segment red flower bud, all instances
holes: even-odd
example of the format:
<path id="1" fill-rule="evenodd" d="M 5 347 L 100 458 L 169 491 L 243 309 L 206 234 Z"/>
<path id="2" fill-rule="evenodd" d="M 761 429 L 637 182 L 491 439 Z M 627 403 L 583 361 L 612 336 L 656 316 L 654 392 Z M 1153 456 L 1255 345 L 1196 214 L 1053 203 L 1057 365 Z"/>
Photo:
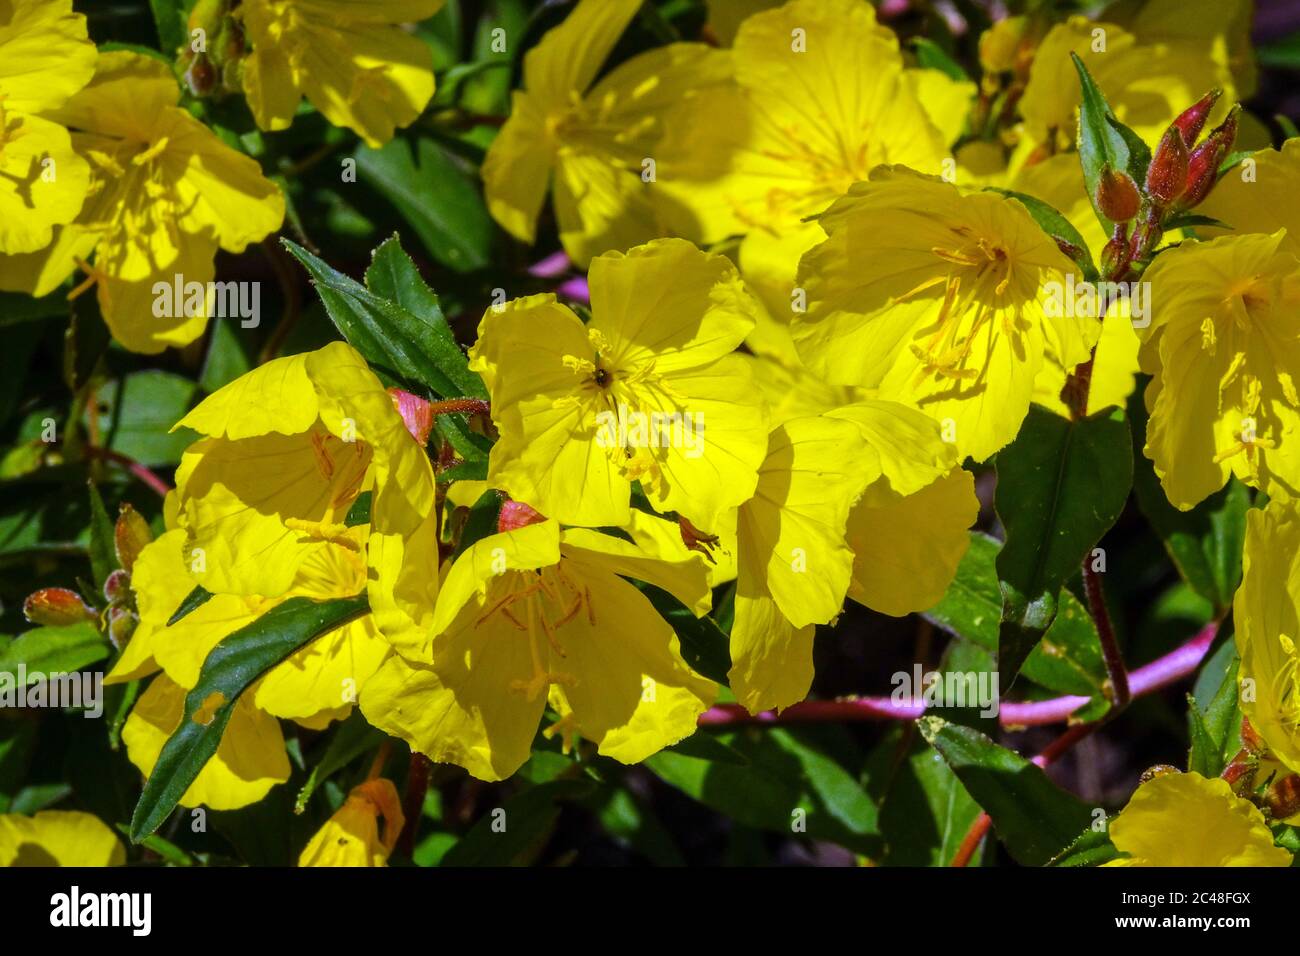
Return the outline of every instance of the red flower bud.
<path id="1" fill-rule="evenodd" d="M 1194 149 L 1189 157 L 1187 186 L 1177 205 L 1183 209 L 1190 209 L 1199 204 L 1208 194 L 1217 180 L 1218 169 L 1230 150 L 1237 132 L 1237 117 L 1240 107 L 1235 105 L 1225 121 L 1208 135 L 1205 141 Z"/>
<path id="2" fill-rule="evenodd" d="M 1140 205 L 1140 196 L 1136 185 L 1131 177 L 1123 171 L 1116 171 L 1108 165 L 1102 169 L 1095 196 L 1097 206 L 1104 216 L 1114 222 L 1127 222 L 1136 216 Z"/>
<path id="3" fill-rule="evenodd" d="M 523 502 L 508 500 L 503 503 L 498 519 L 498 532 L 503 533 L 547 520 L 544 516 Z"/>
<path id="4" fill-rule="evenodd" d="M 1189 148 L 1194 145 L 1210 113 L 1222 94 L 1222 89 L 1214 88 L 1197 102 L 1187 109 L 1174 120 L 1173 126 L 1179 130 L 1185 143 Z"/>
<path id="5" fill-rule="evenodd" d="M 131 571 L 139 554 L 153 539 L 152 532 L 143 517 L 128 503 L 122 503 L 115 527 L 115 548 L 119 566 L 127 572 Z"/>
<path id="6" fill-rule="evenodd" d="M 1187 147 L 1179 130 L 1171 126 L 1164 134 L 1155 152 L 1147 172 L 1146 187 L 1148 195 L 1163 207 L 1169 205 L 1182 194 L 1187 184 L 1189 155 Z"/>
<path id="7" fill-rule="evenodd" d="M 65 588 L 52 587 L 42 589 L 28 596 L 24 602 L 23 611 L 27 620 L 35 624 L 45 626 L 63 626 L 96 620 L 97 615 L 93 609 L 88 606 L 77 592 Z"/>
<path id="8" fill-rule="evenodd" d="M 112 604 L 119 604 L 129 599 L 131 577 L 129 573 L 122 569 L 116 569 L 108 575 L 104 583 L 103 592 L 105 600 Z"/>
<path id="9" fill-rule="evenodd" d="M 1101 272 L 1104 279 L 1113 280 L 1125 272 L 1131 260 L 1133 250 L 1128 239 L 1121 230 L 1117 230 L 1117 234 L 1110 239 L 1102 250 L 1101 259 Z"/>
<path id="10" fill-rule="evenodd" d="M 398 388 L 389 388 L 388 392 L 408 431 L 422 448 L 427 444 L 434 424 L 434 418 L 431 403 L 413 394 Z"/>

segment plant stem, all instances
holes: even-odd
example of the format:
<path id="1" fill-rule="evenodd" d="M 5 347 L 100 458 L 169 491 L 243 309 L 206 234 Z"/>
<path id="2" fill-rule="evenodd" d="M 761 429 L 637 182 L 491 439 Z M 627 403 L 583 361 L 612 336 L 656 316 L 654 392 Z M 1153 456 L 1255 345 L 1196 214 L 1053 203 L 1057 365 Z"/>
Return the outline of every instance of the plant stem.
<path id="1" fill-rule="evenodd" d="M 490 411 L 490 404 L 487 400 L 468 397 L 459 397 L 429 402 L 429 408 L 432 415 L 460 413 L 488 415 Z"/>
<path id="2" fill-rule="evenodd" d="M 424 803 L 430 780 L 431 763 L 425 755 L 413 750 L 410 757 L 404 802 L 405 825 L 398 844 L 399 852 L 409 859 L 413 854 L 420 821 L 422 817 Z"/>
<path id="3" fill-rule="evenodd" d="M 164 498 L 173 489 L 147 467 L 124 455 L 112 450 L 91 445 L 85 445 L 81 451 L 87 456 L 94 459 L 112 462 L 123 467 L 139 480 Z"/>
<path id="4" fill-rule="evenodd" d="M 699 717 L 699 726 L 780 725 L 796 723 L 874 720 L 913 720 L 925 713 L 926 706 L 923 700 L 895 700 L 889 697 L 866 697 L 831 701 L 806 701 L 792 706 L 778 714 L 768 711 L 753 716 L 736 704 L 717 705 Z M 1162 657 L 1126 675 L 1130 699 L 1144 696 L 1164 688 L 1192 674 L 1204 659 L 1217 633 L 1219 623 L 1211 622 L 1189 641 Z M 1048 725 L 1066 721 L 1073 712 L 1089 702 L 1090 698 L 1079 695 L 1068 695 L 1041 701 L 1002 703 L 999 710 L 1000 725 L 1007 728 Z"/>
<path id="5" fill-rule="evenodd" d="M 1092 567 L 1089 559 L 1085 558 L 1082 571 L 1089 608 L 1097 628 L 1104 661 L 1112 691 L 1112 704 L 1116 710 L 1124 708 L 1131 700 L 1129 676 L 1105 602 L 1101 581 L 1097 573 Z"/>

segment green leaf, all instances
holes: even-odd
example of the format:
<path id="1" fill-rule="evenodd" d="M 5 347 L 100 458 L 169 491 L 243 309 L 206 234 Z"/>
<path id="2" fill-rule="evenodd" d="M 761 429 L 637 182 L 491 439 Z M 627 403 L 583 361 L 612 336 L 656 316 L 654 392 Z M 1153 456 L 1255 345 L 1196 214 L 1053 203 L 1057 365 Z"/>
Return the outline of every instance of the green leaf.
<path id="1" fill-rule="evenodd" d="M 383 242 L 374 252 L 365 276 L 367 287 L 376 294 L 396 303 L 429 330 L 420 341 L 431 353 L 440 370 L 455 384 L 462 396 L 488 398 L 488 392 L 481 378 L 469 369 L 466 359 L 441 309 L 438 297 L 424 281 L 414 263 L 402 248 L 398 236 L 393 236 Z"/>
<path id="2" fill-rule="evenodd" d="M 1069 250 L 1063 250 L 1080 268 L 1088 281 L 1096 281 L 1100 275 L 1089 250 L 1087 242 L 1072 223 L 1061 213 L 1051 205 L 1028 194 L 995 187 L 987 187 L 987 191 L 999 193 L 1015 200 L 1022 204 L 1042 230 L 1053 239 L 1068 244 Z"/>
<path id="3" fill-rule="evenodd" d="M 439 365 L 439 355 L 445 356 L 433 321 L 416 317 L 396 302 L 378 295 L 330 266 L 288 239 L 282 239 L 283 244 L 307 269 L 332 321 L 347 341 L 372 364 L 388 370 L 415 390 L 427 388 L 442 397 L 460 397 L 461 391 L 454 378 Z M 484 437 L 469 432 L 462 422 L 444 431 L 455 448 L 467 461 L 485 459 L 491 444 Z M 455 360 L 459 367 L 467 362 L 457 348 Z M 455 416 L 440 416 L 440 424 L 457 420 Z"/>
<path id="4" fill-rule="evenodd" d="M 1108 824 L 1099 829 L 1092 824 L 1064 850 L 1050 862 L 1050 866 L 1063 868 L 1096 866 L 1110 861 L 1118 857 L 1118 852 L 1109 837 Z"/>
<path id="5" fill-rule="evenodd" d="M 542 848 L 552 832 L 560 812 L 558 801 L 579 799 L 592 793 L 597 785 L 590 779 L 559 779 L 527 788 L 486 813 L 473 826 L 441 859 L 440 866 L 495 866 L 526 865 Z"/>
<path id="6" fill-rule="evenodd" d="M 935 42 L 925 37 L 914 37 L 908 42 L 916 54 L 918 67 L 938 70 L 953 80 L 969 82 L 970 78 L 963 67 Z"/>
<path id="7" fill-rule="evenodd" d="M 173 465 L 178 463 L 183 452 L 199 436 L 189 429 L 169 431 L 189 409 L 197 390 L 196 384 L 187 378 L 158 370 L 144 370 L 114 381 L 97 393 L 98 407 L 93 413 L 98 415 L 98 426 L 104 446 L 147 466 Z"/>
<path id="8" fill-rule="evenodd" d="M 880 827 L 887 846 L 882 863 L 894 866 L 948 866 L 981 811 L 952 770 L 936 752 L 928 747 L 917 747 L 903 762 L 892 780 L 880 812 Z"/>
<path id="9" fill-rule="evenodd" d="M 1208 777 L 1217 777 L 1242 747 L 1240 732 L 1242 718 L 1238 685 L 1239 660 L 1234 640 L 1229 637 L 1204 663 L 1192 694 L 1188 695 L 1189 752 L 1188 768 Z"/>
<path id="10" fill-rule="evenodd" d="M 1232 229 L 1232 227 L 1220 220 L 1209 216 L 1188 212 L 1183 212 L 1173 216 L 1165 223 L 1164 228 L 1166 232 L 1176 229 L 1185 229 L 1199 227 L 1208 227 L 1222 229 Z"/>
<path id="11" fill-rule="evenodd" d="M 155 831 L 167 817 L 216 750 L 240 694 L 267 671 L 315 638 L 366 612 L 367 605 L 364 594 L 349 598 L 317 603 L 302 597 L 290 598 L 250 624 L 225 637 L 207 656 L 195 687 L 187 693 L 181 724 L 164 745 L 134 812 L 131 823 L 131 838 L 137 844 Z"/>
<path id="12" fill-rule="evenodd" d="M 1096 195 L 1103 168 L 1107 166 L 1114 170 L 1128 172 L 1139 184 L 1145 180 L 1145 165 L 1135 174 L 1135 167 L 1141 163 L 1141 154 L 1134 154 L 1134 141 L 1140 142 L 1134 133 L 1116 119 L 1104 95 L 1077 54 L 1070 53 L 1081 82 L 1081 101 L 1077 139 L 1079 155 L 1088 194 L 1096 215 L 1106 233 L 1111 233 L 1112 224 L 1096 205 Z"/>
<path id="13" fill-rule="evenodd" d="M 90 504 L 89 555 L 94 583 L 101 593 L 107 579 L 118 566 L 115 545 L 115 524 L 108 514 L 98 489 L 93 482 L 87 482 Z"/>
<path id="14" fill-rule="evenodd" d="M 1057 614 L 1043 638 L 1025 660 L 1020 672 L 1028 679 L 1059 694 L 1089 695 L 1100 701 L 1106 675 L 1095 624 L 1086 608 L 1067 588 L 1059 593 Z M 996 566 L 1001 542 L 978 531 L 971 533 L 971 543 L 958 568 L 957 573 L 940 602 L 923 615 L 927 620 L 948 632 L 968 640 L 989 651 L 997 652 L 1002 601 Z"/>
<path id="15" fill-rule="evenodd" d="M 372 496 L 371 491 L 363 491 L 353 502 L 345 518 L 345 526 L 354 527 L 370 523 Z"/>
<path id="16" fill-rule="evenodd" d="M 1285 70 L 1300 70 L 1300 31 L 1258 46 L 1255 51 L 1255 57 L 1261 67 Z"/>
<path id="17" fill-rule="evenodd" d="M 682 658 L 698 674 L 725 686 L 729 686 L 728 675 L 731 665 L 729 638 L 708 615 L 698 617 L 673 595 L 662 589 L 644 582 L 635 582 L 658 612 L 672 627 L 678 637 Z"/>
<path id="18" fill-rule="evenodd" d="M 1025 758 L 1000 746 L 972 729 L 929 716 L 918 719 L 917 724 L 926 740 L 934 747 L 991 819 L 1000 840 L 1017 862 L 1027 866 L 1043 866 L 1073 843 L 1080 832 L 1090 825 L 1092 818 L 1091 808 L 1050 781 L 1041 769 Z"/>
<path id="19" fill-rule="evenodd" d="M 359 176 L 393 205 L 416 232 L 428 252 L 443 265 L 462 273 L 490 266 L 493 225 L 483 202 L 477 176 L 440 144 L 429 138 L 418 139 L 413 154 L 411 142 L 397 137 L 378 150 L 363 145 L 356 154 Z"/>
<path id="20" fill-rule="evenodd" d="M 186 17 L 184 0 L 148 0 L 157 30 L 161 49 L 174 56 L 185 43 L 186 35 Z"/>
<path id="21" fill-rule="evenodd" d="M 1211 603 L 1218 616 L 1230 607 L 1242 575 L 1242 558 L 1247 512 L 1251 506 L 1248 488 L 1234 477 L 1224 488 L 1207 498 L 1190 511 L 1180 511 L 1169 503 L 1151 462 L 1145 455 L 1137 455 L 1134 470 L 1134 489 L 1138 505 L 1160 539 L 1179 573 L 1192 589 Z M 1134 447 L 1141 449 L 1145 444 L 1147 417 L 1140 386 L 1129 401 Z"/>
<path id="22" fill-rule="evenodd" d="M 877 808 L 853 775 L 813 743 L 810 735 L 802 730 L 775 728 L 755 734 L 738 731 L 720 735 L 721 742 L 743 755 L 750 762 L 745 766 L 695 758 L 666 749 L 648 759 L 644 765 L 672 786 L 741 824 L 783 834 L 805 834 L 812 839 L 825 839 L 865 854 L 879 849 Z"/>
<path id="23" fill-rule="evenodd" d="M 65 293 L 55 292 L 40 298 L 35 298 L 24 293 L 0 292 L 0 328 L 33 322 L 55 317 L 67 318 L 70 312 L 70 307 Z"/>
<path id="24" fill-rule="evenodd" d="M 1084 559 L 1122 512 L 1132 481 L 1132 444 L 1122 410 L 1109 409 L 1078 421 L 1068 421 L 1034 405 L 1029 412 L 1015 441 L 997 456 L 996 510 L 1006 530 L 1007 540 L 996 562 L 1003 600 L 1002 623 L 999 634 L 998 658 L 1003 681 L 1011 684 L 1028 655 L 1056 618 L 1060 588 L 1078 571 Z"/>
<path id="25" fill-rule="evenodd" d="M 500 514 L 504 501 L 502 493 L 490 488 L 482 494 L 470 508 L 464 525 L 461 529 L 452 560 L 458 557 L 476 542 L 497 533 Z"/>
<path id="26" fill-rule="evenodd" d="M 207 392 L 214 392 L 247 372 L 254 366 L 243 341 L 235 330 L 239 327 L 235 321 L 227 318 L 218 318 L 211 321 L 212 334 L 199 381 L 200 387 Z"/>
<path id="27" fill-rule="evenodd" d="M 109 656 L 111 649 L 94 625 L 88 621 L 71 625 L 39 627 L 20 635 L 0 652 L 0 674 L 12 674 L 16 680 L 19 666 L 24 667 L 27 685 L 47 675 L 74 673 Z"/>
<path id="28" fill-rule="evenodd" d="M 320 759 L 313 767 L 295 802 L 294 813 L 302 813 L 311 797 L 320 784 L 364 753 L 378 746 L 386 736 L 367 722 L 357 708 L 331 732 L 329 740 Z"/>
<path id="29" fill-rule="evenodd" d="M 187 595 L 166 622 L 169 627 L 177 623 L 213 597 L 212 593 L 197 584 Z"/>

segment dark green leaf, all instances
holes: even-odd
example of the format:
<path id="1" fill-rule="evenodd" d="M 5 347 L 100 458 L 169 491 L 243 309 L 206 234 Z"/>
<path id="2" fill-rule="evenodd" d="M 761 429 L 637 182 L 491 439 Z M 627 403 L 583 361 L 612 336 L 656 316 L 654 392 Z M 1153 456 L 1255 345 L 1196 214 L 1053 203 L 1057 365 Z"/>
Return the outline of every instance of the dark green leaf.
<path id="1" fill-rule="evenodd" d="M 476 542 L 497 533 L 500 514 L 504 501 L 503 495 L 498 491 L 490 489 L 483 493 L 469 510 L 469 514 L 459 536 L 453 557 L 458 557 Z"/>
<path id="2" fill-rule="evenodd" d="M 157 370 L 144 370 L 115 381 L 97 392 L 98 428 L 105 446 L 142 464 L 151 466 L 176 464 L 184 451 L 198 436 L 187 428 L 172 432 L 172 428 L 189 409 L 197 389 L 195 383 L 184 377 Z"/>
<path id="3" fill-rule="evenodd" d="M 181 0 L 148 0 L 157 30 L 161 49 L 173 57 L 184 44 L 187 37 L 185 3 Z"/>
<path id="4" fill-rule="evenodd" d="M 881 808 L 880 826 L 886 845 L 883 864 L 897 866 L 948 866 L 981 809 L 939 754 L 929 747 L 919 747 L 912 752 L 899 768 Z"/>
<path id="5" fill-rule="evenodd" d="M 1063 851 L 1051 861 L 1050 865 L 1054 867 L 1087 867 L 1100 865 L 1116 858 L 1119 854 L 1109 838 L 1108 823 L 1099 829 L 1092 824 Z"/>
<path id="6" fill-rule="evenodd" d="M 90 504 L 89 556 L 95 585 L 101 592 L 107 579 L 118 566 L 115 545 L 115 526 L 107 511 L 98 489 L 93 482 L 87 482 Z"/>
<path id="7" fill-rule="evenodd" d="M 1041 769 L 1025 758 L 1000 746 L 972 729 L 927 716 L 919 719 L 917 724 L 926 740 L 935 748 L 991 819 L 998 836 L 1011 855 L 1024 866 L 1042 866 L 1074 842 L 1079 833 L 1091 824 L 1092 810 L 1077 798 L 1053 784 Z"/>
<path id="8" fill-rule="evenodd" d="M 963 67 L 936 43 L 926 37 L 914 37 L 908 42 L 916 54 L 918 67 L 938 70 L 953 80 L 970 82 L 970 78 Z"/>
<path id="9" fill-rule="evenodd" d="M 490 808 L 475 824 L 441 859 L 440 866 L 493 866 L 526 865 L 550 836 L 560 812 L 558 801 L 579 799 L 592 793 L 597 785 L 590 779 L 560 779 L 530 787 L 510 798 L 502 806 Z"/>
<path id="10" fill-rule="evenodd" d="M 345 767 L 364 753 L 379 746 L 385 738 L 384 734 L 369 724 L 358 709 L 332 731 L 324 752 L 320 759 L 313 767 L 295 802 L 294 812 L 301 814 L 318 786 L 335 773 Z"/>
<path id="11" fill-rule="evenodd" d="M 463 272 L 485 268 L 490 264 L 493 226 L 483 201 L 477 179 L 453 155 L 432 139 L 420 138 L 413 154 L 411 142 L 398 137 L 378 150 L 363 146 L 356 154 L 359 175 L 396 208 L 416 232 L 430 255 L 449 268 Z"/>
<path id="12" fill-rule="evenodd" d="M 290 598 L 250 624 L 225 637 L 207 656 L 195 687 L 187 693 L 180 725 L 164 745 L 131 820 L 131 839 L 138 844 L 161 825 L 216 750 L 240 694 L 261 675 L 315 638 L 364 613 L 367 605 L 364 595 L 350 598 L 317 603 L 302 597 Z"/>
<path id="13" fill-rule="evenodd" d="M 1138 505 L 1160 539 L 1181 576 L 1195 592 L 1211 602 L 1217 615 L 1230 606 L 1241 578 L 1241 565 L 1247 512 L 1250 506 L 1249 490 L 1234 477 L 1223 488 L 1189 511 L 1181 511 L 1170 504 L 1149 459 L 1144 455 L 1137 455 L 1134 470 L 1134 489 Z M 1142 397 L 1143 388 L 1139 387 L 1129 401 L 1134 447 L 1140 449 L 1144 446 L 1147 416 Z"/>
<path id="14" fill-rule="evenodd" d="M 8 292 L 0 292 L 0 328 L 38 321 L 55 317 L 68 318 L 70 307 L 65 294 L 56 292 L 37 299 L 25 294 Z"/>
<path id="15" fill-rule="evenodd" d="M 1203 664 L 1192 695 L 1188 695 L 1189 706 L 1188 715 L 1190 745 L 1187 769 L 1197 771 L 1208 777 L 1217 777 L 1241 748 L 1241 715 L 1238 682 L 1239 660 L 1234 639 L 1229 636 Z"/>
<path id="16" fill-rule="evenodd" d="M 1027 656 L 1056 618 L 1060 590 L 1123 510 L 1132 481 L 1132 445 L 1122 410 L 1112 408 L 1078 421 L 1068 421 L 1035 405 L 1030 410 L 1015 441 L 997 456 L 996 508 L 1008 537 L 996 563 L 1004 604 L 997 652 L 1003 681 L 1013 682 Z"/>
<path id="17" fill-rule="evenodd" d="M 728 675 L 731 665 L 728 637 L 708 615 L 696 617 L 691 610 L 667 591 L 643 582 L 636 582 L 653 606 L 672 627 L 678 638 L 682 657 L 691 668 L 699 674 L 720 684 L 728 685 Z"/>
<path id="18" fill-rule="evenodd" d="M 197 584 L 190 592 L 167 621 L 167 626 L 172 626 L 212 598 L 213 594 Z"/>

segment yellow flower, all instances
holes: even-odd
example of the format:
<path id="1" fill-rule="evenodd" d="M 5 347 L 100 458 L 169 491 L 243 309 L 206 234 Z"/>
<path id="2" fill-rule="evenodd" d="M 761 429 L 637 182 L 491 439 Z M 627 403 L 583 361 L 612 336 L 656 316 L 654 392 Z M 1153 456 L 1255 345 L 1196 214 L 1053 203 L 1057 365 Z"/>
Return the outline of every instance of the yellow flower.
<path id="1" fill-rule="evenodd" d="M 877 389 L 876 397 L 915 405 L 942 423 L 961 454 L 982 461 L 1013 439 L 1027 411 L 1048 349 L 1070 367 L 1086 359 L 1100 329 L 1095 319 L 1050 316 L 1045 308 L 1046 294 L 1075 268 L 1018 202 L 994 193 L 964 194 L 952 185 L 896 167 L 875 169 L 869 181 L 857 184 L 819 219 L 830 237 L 802 259 L 798 281 L 808 292 L 808 312 L 796 317 L 791 329 L 800 355 L 812 373 L 832 382 Z"/>
<path id="2" fill-rule="evenodd" d="M 376 867 L 385 865 L 401 833 L 405 820 L 397 790 L 390 780 L 375 777 L 354 787 L 343 804 L 313 837 L 299 857 L 298 865 L 304 867 Z M 384 829 L 381 835 L 379 823 L 382 816 Z"/>
<path id="3" fill-rule="evenodd" d="M 434 556 L 426 567 L 436 568 L 437 539 L 433 471 L 422 447 L 412 438 L 386 390 L 354 348 L 337 341 L 317 351 L 273 360 L 251 371 L 207 398 L 178 424 L 205 435 L 185 452 L 177 472 L 180 526 L 187 532 L 185 551 L 192 578 L 211 592 L 277 597 L 286 593 L 308 559 L 325 552 L 362 550 L 346 524 L 348 512 L 362 491 L 372 490 L 370 526 L 364 549 L 372 570 L 368 590 L 377 625 L 394 644 L 426 641 L 422 626 L 403 609 L 434 602 L 438 575 L 425 571 L 400 573 L 408 546 L 415 555 Z"/>
<path id="4" fill-rule="evenodd" d="M 922 412 L 891 402 L 867 400 L 814 417 L 788 419 L 773 430 L 754 497 L 740 506 L 733 533 L 724 533 L 723 542 L 734 540 L 738 567 L 729 682 L 738 701 L 753 713 L 790 706 L 806 697 L 813 676 L 812 647 L 815 626 L 837 618 L 846 596 L 897 617 L 932 606 L 944 593 L 969 542 L 967 531 L 979 510 L 970 474 L 956 468 L 956 449 L 941 440 L 939 426 Z"/>
<path id="5" fill-rule="evenodd" d="M 709 591 L 698 555 L 676 563 L 659 559 L 620 539 L 584 529 L 561 530 L 551 519 L 487 537 L 475 543 L 453 564 L 441 587 L 433 626 L 432 664 L 419 664 L 392 654 L 362 691 L 360 704 L 368 721 L 437 761 L 458 764 L 482 780 L 509 777 L 526 759 L 548 700 L 562 718 L 550 731 L 579 735 L 596 743 L 601 753 L 626 763 L 635 763 L 694 732 L 697 718 L 713 701 L 716 685 L 695 675 L 681 658 L 677 635 L 626 576 L 666 589 L 699 615 L 708 609 Z"/>
<path id="6" fill-rule="evenodd" d="M 204 330 L 213 297 L 189 304 L 162 300 L 155 284 L 200 283 L 206 290 L 214 275 L 214 259 L 218 248 L 237 253 L 279 228 L 284 212 L 283 198 L 253 160 L 227 147 L 209 129 L 177 105 L 180 90 L 166 65 L 132 52 L 102 53 L 92 82 L 49 116 L 73 129 L 73 145 L 92 167 L 90 194 L 75 221 L 57 229 L 52 245 L 37 253 L 0 257 L 0 287 L 44 296 L 62 283 L 77 265 L 95 257 L 89 274 L 97 288 L 100 309 L 115 338 L 132 351 L 154 353 L 195 340 Z"/>
<path id="7" fill-rule="evenodd" d="M 88 813 L 73 811 L 44 810 L 32 816 L 13 814 L 0 815 L 0 867 L 99 867 L 124 865 L 126 860 L 125 850 L 112 830 L 98 818 Z"/>
<path id="8" fill-rule="evenodd" d="M 655 147 L 672 113 L 706 87 L 725 78 L 725 57 L 701 44 L 677 43 L 639 54 L 595 81 L 604 61 L 639 8 L 642 0 L 581 0 L 566 19 L 524 56 L 524 89 L 513 92 L 511 114 L 489 149 L 482 168 L 488 209 L 503 229 L 524 243 L 534 243 L 538 218 L 549 188 L 553 189 L 560 239 L 569 257 L 581 265 L 607 250 L 622 250 L 664 233 L 648 192 L 658 173 L 651 165 L 658 154 Z"/>
<path id="9" fill-rule="evenodd" d="M 1207 56 L 1202 47 L 1210 33 L 1200 29 L 1205 20 L 1184 9 L 1177 14 L 1186 23 L 1197 23 L 1196 38 L 1175 38 L 1163 34 L 1151 19 L 1144 20 L 1140 28 L 1151 36 L 1136 35 L 1118 25 L 1077 16 L 1054 26 L 1038 46 L 1019 108 L 1027 141 L 1054 151 L 1065 151 L 1074 142 L 1081 94 L 1079 78 L 1069 54 L 1077 52 L 1108 99 L 1116 115 L 1145 141 L 1154 144 L 1174 118 L 1213 87 L 1226 90 L 1210 121 L 1212 125 L 1220 121 L 1236 98 L 1233 76 L 1226 59 Z M 1209 7 L 1220 0 L 1207 0 L 1198 6 Z"/>
<path id="10" fill-rule="evenodd" d="M 438 11 L 443 0 L 388 0 L 363 4 L 352 0 L 244 0 L 236 10 L 252 48 L 242 65 L 242 81 L 250 108 L 260 128 L 278 131 L 289 127 L 303 96 L 334 125 L 350 128 L 375 148 L 391 139 L 395 129 L 411 124 L 433 97 L 435 83 L 431 50 L 422 39 L 403 30 L 400 24 L 424 20 Z"/>
<path id="11" fill-rule="evenodd" d="M 1294 502 L 1271 501 L 1266 510 L 1251 510 L 1247 516 L 1247 528 L 1243 558 L 1243 579 L 1234 601 L 1235 638 L 1241 658 L 1240 672 L 1242 711 L 1267 745 L 1270 755 L 1295 772 L 1300 772 L 1300 671 L 1296 670 L 1300 657 L 1296 643 L 1300 636 L 1300 517 Z"/>
<path id="12" fill-rule="evenodd" d="M 1300 401 L 1292 375 L 1300 366 L 1300 337 L 1293 317 L 1300 306 L 1300 263 L 1283 230 L 1272 235 L 1252 234 L 1222 238 L 1203 243 L 1187 242 L 1158 256 L 1143 278 L 1151 283 L 1152 323 L 1139 331 L 1141 370 L 1153 376 L 1144 398 L 1151 415 L 1144 454 L 1152 460 L 1170 502 L 1186 511 L 1224 485 L 1230 474 L 1269 493 L 1294 496 L 1300 481 Z"/>
<path id="13" fill-rule="evenodd" d="M 936 70 L 906 70 L 896 36 L 877 22 L 871 6 L 858 0 L 793 0 L 778 9 L 755 13 L 741 24 L 730 53 L 734 80 L 699 95 L 692 108 L 676 119 L 662 146 L 664 173 L 656 192 L 664 215 L 679 234 L 710 244 L 731 235 L 744 235 L 737 258 L 742 272 L 763 300 L 771 316 L 762 316 L 754 337 L 758 347 L 770 349 L 787 336 L 788 319 L 798 308 L 795 274 L 799 256 L 825 237 L 818 225 L 806 219 L 822 211 L 878 164 L 903 164 L 928 174 L 941 174 L 949 143 L 960 131 L 974 91 L 970 83 L 955 83 Z"/>
<path id="14" fill-rule="evenodd" d="M 1123 811 L 1110 823 L 1109 832 L 1115 847 L 1127 856 L 1108 862 L 1106 866 L 1191 867 L 1290 866 L 1291 854 L 1275 844 L 1260 809 L 1234 794 L 1226 781 L 1189 772 L 1162 774 L 1139 786 Z"/>
<path id="15" fill-rule="evenodd" d="M 289 592 L 272 600 L 258 595 L 216 594 L 173 625 L 166 623 L 195 584 L 182 557 L 185 532 L 174 528 L 143 548 L 130 572 L 140 623 L 105 682 L 112 684 L 143 678 L 161 669 L 129 715 L 122 734 L 130 760 L 148 776 L 166 742 L 182 720 L 186 691 L 196 685 L 204 659 L 221 640 L 252 622 L 288 598 L 298 596 L 319 600 L 357 595 L 366 585 L 365 561 L 360 553 L 342 548 L 316 551 L 303 562 Z M 316 730 L 348 715 L 360 689 L 377 668 L 389 648 L 369 615 L 322 635 L 274 667 L 239 698 L 217 751 L 179 802 L 187 806 L 205 805 L 214 809 L 238 808 L 260 800 L 275 784 L 288 779 L 289 766 L 277 718 L 290 719 Z M 364 542 L 364 526 L 349 530 L 352 541 Z"/>
<path id="16" fill-rule="evenodd" d="M 590 271 L 592 318 L 588 325 L 549 295 L 522 298 L 486 311 L 471 356 L 471 367 L 482 374 L 492 396 L 492 414 L 501 434 L 490 455 L 489 483 L 565 524 L 620 526 L 627 523 L 630 483 L 637 479 L 658 511 L 678 511 L 709 532 L 721 513 L 751 496 L 766 447 L 767 424 L 761 397 L 752 387 L 747 362 L 731 353 L 753 326 L 754 304 L 729 261 L 718 255 L 706 255 L 684 240 L 659 240 L 622 254 L 610 253 L 593 260 Z"/>
<path id="17" fill-rule="evenodd" d="M 1210 236 L 1249 233 L 1273 233 L 1284 227 L 1286 231 L 1284 245 L 1300 257 L 1300 206 L 1294 201 L 1300 186 L 1300 137 L 1285 141 L 1280 150 L 1266 149 L 1253 153 L 1249 158 L 1252 162 L 1237 165 L 1218 182 L 1196 211 L 1225 223 L 1231 228 L 1223 230 L 1212 227 L 1198 227 L 1198 232 Z"/>
<path id="18" fill-rule="evenodd" d="M 97 51 L 88 40 L 85 17 L 72 11 L 72 0 L 12 0 L 0 7 L 0 253 L 29 253 L 50 244 L 54 226 L 72 221 L 81 209 L 89 181 L 89 166 L 74 151 L 67 128 L 39 114 L 56 109 L 90 80 Z"/>

